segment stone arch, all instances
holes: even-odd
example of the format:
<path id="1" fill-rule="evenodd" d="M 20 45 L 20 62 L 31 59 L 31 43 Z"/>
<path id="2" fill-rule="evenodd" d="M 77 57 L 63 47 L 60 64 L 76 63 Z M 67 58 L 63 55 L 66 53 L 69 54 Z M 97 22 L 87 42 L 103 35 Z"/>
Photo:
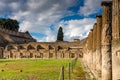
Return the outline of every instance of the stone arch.
<path id="1" fill-rule="evenodd" d="M 63 49 L 61 46 L 57 46 L 58 50 Z"/>
<path id="2" fill-rule="evenodd" d="M 25 49 L 24 46 L 20 45 L 19 44 L 18 49 Z"/>
<path id="3" fill-rule="evenodd" d="M 54 47 L 50 45 L 49 44 L 49 49 L 52 50 L 54 49 Z"/>
<path id="4" fill-rule="evenodd" d="M 46 49 L 40 45 L 37 45 L 37 51 L 40 49 Z"/>
<path id="5" fill-rule="evenodd" d="M 35 49 L 32 45 L 28 45 L 27 48 L 27 50 Z"/>
<path id="6" fill-rule="evenodd" d="M 13 49 L 17 49 L 15 48 L 17 47 L 11 45 L 7 46 L 7 48 L 8 52 L 9 51 Z"/>

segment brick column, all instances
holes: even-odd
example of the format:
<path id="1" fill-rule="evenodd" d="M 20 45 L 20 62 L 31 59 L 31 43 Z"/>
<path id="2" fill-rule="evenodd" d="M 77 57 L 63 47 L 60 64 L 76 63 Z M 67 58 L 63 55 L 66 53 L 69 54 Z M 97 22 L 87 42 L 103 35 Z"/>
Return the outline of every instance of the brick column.
<path id="1" fill-rule="evenodd" d="M 102 80 L 112 80 L 112 68 L 111 53 L 111 43 L 112 29 L 112 25 L 111 27 L 112 20 L 111 22 L 112 18 L 111 20 L 112 16 L 111 18 L 112 14 L 112 2 L 110 1 L 103 1 L 102 4 L 103 11 L 102 18 Z"/>

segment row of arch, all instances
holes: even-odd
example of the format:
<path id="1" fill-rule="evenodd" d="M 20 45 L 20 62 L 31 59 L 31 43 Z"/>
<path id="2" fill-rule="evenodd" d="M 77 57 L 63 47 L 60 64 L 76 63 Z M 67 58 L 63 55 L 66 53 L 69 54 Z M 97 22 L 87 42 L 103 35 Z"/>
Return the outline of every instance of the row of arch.
<path id="1" fill-rule="evenodd" d="M 23 53 L 20 52 L 16 54 L 16 53 L 9 52 L 11 53 L 7 53 L 5 56 L 5 58 L 72 58 L 79 57 L 83 57 L 83 55 L 82 54 L 70 53 L 65 54 L 67 53 L 60 53 L 56 55 L 58 56 L 55 56 L 55 53 L 49 53 L 49 57 L 47 53 L 47 56 L 45 56 L 45 53 L 41 53 L 37 54 L 31 53 L 27 54 Z"/>
<path id="2" fill-rule="evenodd" d="M 83 53 L 79 51 L 81 51 L 81 48 L 77 47 L 79 48 L 73 47 L 63 46 L 55 45 L 51 44 L 53 45 L 47 44 L 43 44 L 39 45 L 41 44 L 36 45 L 32 44 L 20 44 L 16 45 L 10 44 L 12 45 L 7 45 L 4 51 L 4 54 L 5 58 L 51 58 L 56 57 L 57 54 L 57 57 L 64 58 L 68 58 L 68 57 L 72 58 L 75 57 L 76 54 L 80 54 L 77 56 L 83 56 Z"/>
<path id="3" fill-rule="evenodd" d="M 24 49 L 29 50 L 35 49 L 36 50 L 44 49 L 47 50 L 56 50 L 54 49 L 58 50 L 65 49 L 70 50 L 70 48 L 68 47 L 64 48 L 66 47 L 59 46 L 55 47 L 57 46 L 47 45 L 39 45 L 35 46 L 30 44 L 31 45 L 10 45 L 6 46 L 6 49 L 4 49 L 9 51 L 13 49 L 18 50 Z"/>
<path id="4" fill-rule="evenodd" d="M 25 46 L 27 45 L 9 45 L 6 47 L 6 51 L 7 50 L 17 49 L 15 50 L 19 49 L 17 50 L 22 49 L 27 49 L 25 50 L 34 49 L 38 50 L 41 49 L 47 49 L 45 50 L 50 49 L 55 49 L 55 47 L 48 45 L 48 46 L 36 45 L 38 46 L 31 45 Z"/>

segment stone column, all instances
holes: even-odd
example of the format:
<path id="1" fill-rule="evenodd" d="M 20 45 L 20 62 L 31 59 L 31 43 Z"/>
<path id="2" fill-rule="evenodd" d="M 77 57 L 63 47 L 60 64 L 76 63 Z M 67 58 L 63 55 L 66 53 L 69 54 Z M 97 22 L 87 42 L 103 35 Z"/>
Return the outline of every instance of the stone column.
<path id="1" fill-rule="evenodd" d="M 93 53 L 92 51 L 93 63 L 92 70 L 95 75 L 96 69 L 96 42 L 97 32 L 96 34 L 97 28 L 97 24 L 95 23 L 93 27 Z"/>
<path id="2" fill-rule="evenodd" d="M 98 15 L 96 16 L 97 22 L 97 35 L 96 42 L 97 40 L 96 44 L 97 42 L 96 46 L 97 50 L 96 48 L 96 58 L 97 56 L 96 61 L 96 69 L 98 70 L 96 70 L 98 78 L 101 78 L 101 69 L 102 61 L 100 60 L 102 60 L 101 47 L 101 37 L 102 23 L 102 15 Z"/>
<path id="3" fill-rule="evenodd" d="M 112 25 L 111 27 L 112 20 L 111 22 L 112 18 L 111 20 L 112 12 L 112 2 L 110 1 L 103 1 L 102 4 L 103 11 L 102 18 L 102 36 L 101 34 L 102 38 L 102 80 L 112 80 L 112 68 L 111 53 L 111 43 L 112 29 Z"/>
<path id="4" fill-rule="evenodd" d="M 119 39 L 120 37 L 120 0 L 113 0 L 113 5 L 112 10 L 113 8 L 112 14 L 112 18 L 113 16 L 112 21 L 112 27 L 113 25 L 112 30 L 113 34 L 112 32 L 112 38 L 115 39 Z"/>
<path id="5" fill-rule="evenodd" d="M 93 64 L 93 52 L 92 54 L 93 50 L 93 29 L 91 29 L 90 36 L 90 47 L 89 45 L 90 49 L 90 54 L 89 52 L 90 56 L 89 55 L 90 58 L 90 67 L 92 70 Z"/>
<path id="6" fill-rule="evenodd" d="M 119 80 L 120 78 L 120 55 L 119 57 L 120 53 L 120 0 L 113 0 L 113 4 L 112 9 L 113 9 L 112 14 L 112 80 Z"/>
<path id="7" fill-rule="evenodd" d="M 91 41 L 90 42 L 91 36 L 91 31 L 90 31 L 87 39 L 87 43 L 86 41 L 88 51 L 86 56 L 87 56 L 86 60 L 87 58 L 89 69 L 90 67 L 90 63 L 91 65 L 90 61 L 91 57 L 90 58 L 90 53 Z"/>

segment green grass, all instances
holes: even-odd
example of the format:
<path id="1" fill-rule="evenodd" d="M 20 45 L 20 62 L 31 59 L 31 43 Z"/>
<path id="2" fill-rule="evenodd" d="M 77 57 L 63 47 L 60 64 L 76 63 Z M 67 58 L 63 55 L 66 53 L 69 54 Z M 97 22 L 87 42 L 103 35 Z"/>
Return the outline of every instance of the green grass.
<path id="1" fill-rule="evenodd" d="M 72 78 L 74 78 L 74 80 L 86 80 L 86 75 L 85 77 L 86 73 L 83 68 L 83 66 L 81 60 L 82 59 L 78 59 L 75 66 L 72 74 Z"/>
<path id="2" fill-rule="evenodd" d="M 13 59 L 15 60 L 10 59 L 12 60 L 5 59 L 1 59 L 0 62 L 0 80 L 58 80 L 60 73 L 61 68 L 64 64 L 65 70 L 65 78 L 67 78 L 68 74 L 67 76 L 68 71 L 67 73 L 68 67 L 67 69 L 68 65 L 68 63 L 72 60 L 68 59 L 27 59 L 17 60 Z"/>

